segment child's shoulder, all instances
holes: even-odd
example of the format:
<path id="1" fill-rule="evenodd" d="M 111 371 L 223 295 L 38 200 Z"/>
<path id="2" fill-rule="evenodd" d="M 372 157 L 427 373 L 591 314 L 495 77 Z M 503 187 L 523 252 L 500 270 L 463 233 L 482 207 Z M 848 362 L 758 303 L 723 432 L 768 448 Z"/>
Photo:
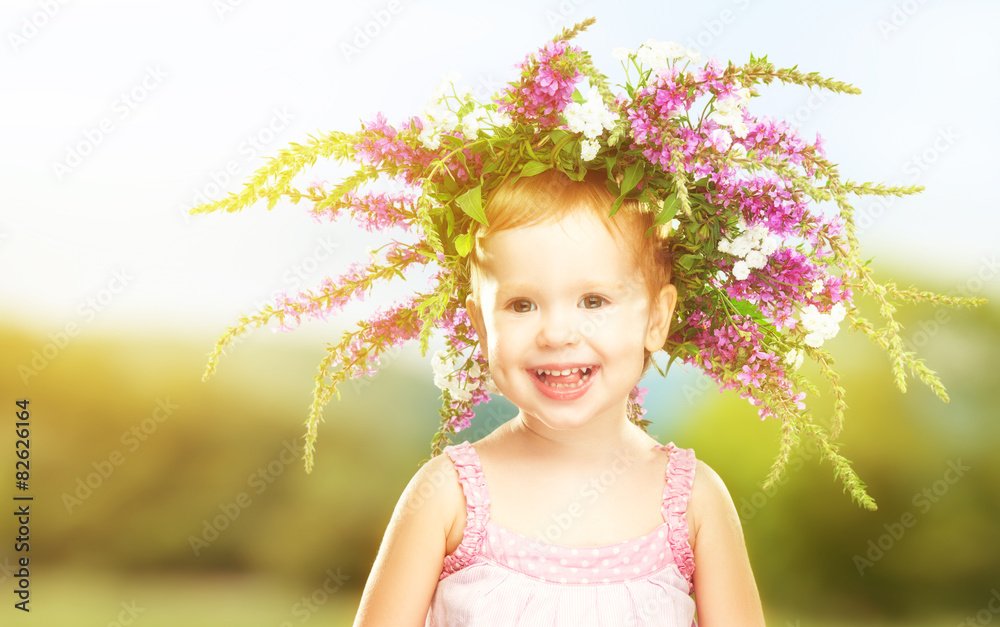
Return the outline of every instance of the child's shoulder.
<path id="1" fill-rule="evenodd" d="M 714 469 L 701 459 L 696 459 L 694 476 L 690 501 L 690 507 L 709 506 L 715 504 L 720 500 L 725 501 L 730 499 L 728 490 L 723 480 Z"/>
<path id="2" fill-rule="evenodd" d="M 403 494 L 398 506 L 404 509 L 403 514 L 437 519 L 450 537 L 456 525 L 464 523 L 465 507 L 465 499 L 457 472 L 448 454 L 441 454 L 432 458 L 420 467 L 412 477 Z"/>
<path id="3" fill-rule="evenodd" d="M 474 452 L 461 454 L 466 448 L 459 444 L 456 451 L 459 462 L 454 461 L 449 454 L 443 453 L 434 457 L 422 466 L 415 474 L 406 490 L 405 506 L 422 511 L 424 516 L 436 516 L 445 532 L 447 549 L 449 555 L 460 544 L 465 526 L 467 514 L 467 499 L 455 463 L 470 462 L 470 457 Z"/>
<path id="4" fill-rule="evenodd" d="M 458 472 L 452 459 L 446 452 L 432 458 L 421 466 L 414 475 L 407 489 L 415 499 L 441 507 L 451 504 L 461 504 L 464 512 L 464 499 Z"/>
<path id="5" fill-rule="evenodd" d="M 738 515 L 727 487 L 719 475 L 706 463 L 698 458 L 695 465 L 695 472 L 688 506 L 687 517 L 692 540 L 697 537 L 699 531 L 706 524 L 726 523 L 739 522 Z"/>

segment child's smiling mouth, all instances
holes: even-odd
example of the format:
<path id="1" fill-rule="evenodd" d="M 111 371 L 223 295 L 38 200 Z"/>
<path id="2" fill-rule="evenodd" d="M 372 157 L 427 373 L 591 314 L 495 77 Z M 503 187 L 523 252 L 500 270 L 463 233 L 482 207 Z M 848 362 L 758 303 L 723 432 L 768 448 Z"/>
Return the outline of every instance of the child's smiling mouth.
<path id="1" fill-rule="evenodd" d="M 599 370 L 599 366 L 594 365 L 584 366 L 575 366 L 568 365 L 542 368 L 533 368 L 528 370 L 539 389 L 548 397 L 559 400 L 571 400 L 583 394 L 595 373 Z"/>

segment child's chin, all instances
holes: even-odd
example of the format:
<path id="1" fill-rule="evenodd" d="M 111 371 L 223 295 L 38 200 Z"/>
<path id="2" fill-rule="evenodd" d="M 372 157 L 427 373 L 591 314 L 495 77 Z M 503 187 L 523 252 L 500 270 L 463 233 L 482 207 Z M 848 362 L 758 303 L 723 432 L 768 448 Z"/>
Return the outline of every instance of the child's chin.
<path id="1" fill-rule="evenodd" d="M 554 411 L 556 412 L 541 412 L 534 414 L 533 419 L 542 426 L 552 431 L 569 432 L 582 429 L 594 423 L 598 418 L 590 413 L 583 415 L 578 412 L 571 413 Z"/>

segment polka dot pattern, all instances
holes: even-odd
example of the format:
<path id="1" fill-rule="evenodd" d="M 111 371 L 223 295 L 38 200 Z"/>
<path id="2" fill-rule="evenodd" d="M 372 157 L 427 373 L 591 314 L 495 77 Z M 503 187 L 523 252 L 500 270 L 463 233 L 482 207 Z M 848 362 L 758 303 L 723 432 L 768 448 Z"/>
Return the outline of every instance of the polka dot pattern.
<path id="1" fill-rule="evenodd" d="M 544 581 L 548 584 L 608 585 L 641 579 L 673 566 L 688 584 L 689 590 L 694 567 L 685 515 L 695 468 L 693 451 L 678 448 L 671 444 L 663 448 L 669 452 L 661 510 L 665 522 L 645 535 L 615 544 L 592 547 L 565 546 L 526 536 L 496 524 L 489 516 L 489 496 L 478 456 L 470 443 L 445 448 L 455 465 L 466 497 L 468 515 L 463 539 L 457 550 L 445 560 L 441 580 L 473 563 L 487 563 Z"/>

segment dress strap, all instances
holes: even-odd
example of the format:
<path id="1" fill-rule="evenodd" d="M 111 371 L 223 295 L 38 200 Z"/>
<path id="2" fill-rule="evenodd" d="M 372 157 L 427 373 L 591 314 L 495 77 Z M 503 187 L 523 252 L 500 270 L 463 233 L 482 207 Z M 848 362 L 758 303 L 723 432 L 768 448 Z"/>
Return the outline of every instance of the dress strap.
<path id="1" fill-rule="evenodd" d="M 486 525 L 490 517 L 490 500 L 480 460 L 477 453 L 471 444 L 467 441 L 460 444 L 446 447 L 444 451 L 451 459 L 456 470 L 466 501 L 467 516 L 462 541 L 453 553 L 445 557 L 441 579 L 466 567 L 480 553 L 485 536 Z"/>
<path id="2" fill-rule="evenodd" d="M 661 448 L 669 453 L 661 510 L 668 527 L 668 542 L 680 572 L 691 586 L 695 566 L 693 554 L 689 542 L 689 532 L 686 515 L 696 469 L 696 458 L 693 450 L 678 448 L 672 442 Z"/>

